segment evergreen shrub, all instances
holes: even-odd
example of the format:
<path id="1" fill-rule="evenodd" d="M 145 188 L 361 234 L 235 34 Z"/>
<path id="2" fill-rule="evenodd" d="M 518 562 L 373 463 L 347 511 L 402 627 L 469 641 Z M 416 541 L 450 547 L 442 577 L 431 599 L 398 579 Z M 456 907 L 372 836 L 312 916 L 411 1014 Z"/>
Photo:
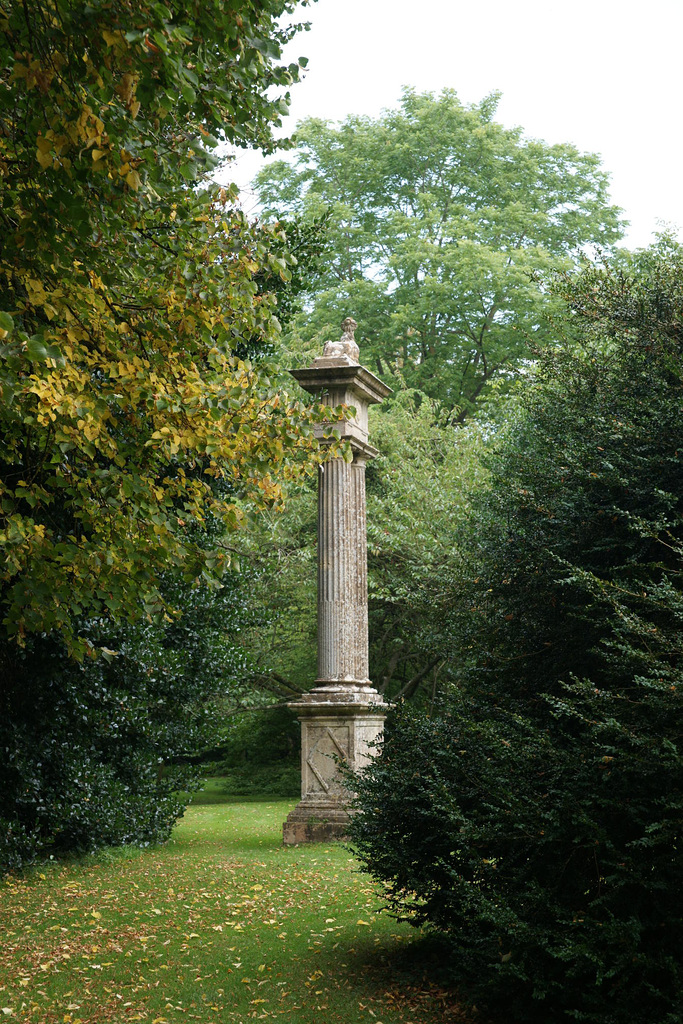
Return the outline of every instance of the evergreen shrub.
<path id="1" fill-rule="evenodd" d="M 472 1001 L 513 1021 L 599 1021 L 603 1024 L 680 1024 L 683 1001 L 683 838 L 683 706 L 683 253 L 666 239 L 628 264 L 591 270 L 566 287 L 565 343 L 545 355 L 523 388 L 519 407 L 504 438 L 495 438 L 489 462 L 491 488 L 472 499 L 471 535 L 443 586 L 452 590 L 452 613 L 434 626 L 433 634 L 458 683 L 431 715 L 398 708 L 381 755 L 356 783 L 359 812 L 351 825 L 352 841 L 366 868 L 385 883 L 388 902 L 395 912 L 446 934 L 452 946 L 452 975 Z"/>
<path id="2" fill-rule="evenodd" d="M 249 614 L 241 576 L 226 574 L 224 587 L 218 593 L 168 580 L 164 585 L 184 611 L 182 617 L 164 625 L 85 623 L 82 632 L 105 651 L 96 659 L 77 664 L 58 641 L 48 637 L 27 637 L 24 649 L 0 642 L 0 834 L 0 871 L 19 870 L 37 858 L 128 843 L 146 844 L 166 840 L 190 793 L 199 783 L 198 752 L 205 748 L 222 724 L 220 706 L 244 676 L 245 660 L 231 638 Z"/>

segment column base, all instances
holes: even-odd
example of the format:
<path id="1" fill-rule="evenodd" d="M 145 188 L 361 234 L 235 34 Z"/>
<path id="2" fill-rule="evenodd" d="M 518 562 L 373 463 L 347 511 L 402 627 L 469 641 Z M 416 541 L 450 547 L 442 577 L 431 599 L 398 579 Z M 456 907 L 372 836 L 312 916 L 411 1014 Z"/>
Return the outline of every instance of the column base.
<path id="1" fill-rule="evenodd" d="M 378 752 L 377 743 L 381 736 L 388 706 L 374 688 L 366 684 L 341 684 L 318 687 L 288 707 L 298 713 L 302 728 L 302 799 L 283 824 L 283 841 L 285 845 L 333 841 L 345 838 L 353 795 L 346 786 L 339 772 L 340 761 L 354 772 L 360 771 Z"/>
<path id="2" fill-rule="evenodd" d="M 321 843 L 345 839 L 349 817 L 349 812 L 342 805 L 302 800 L 288 816 L 283 826 L 283 845 L 295 845 L 307 843 Z"/>

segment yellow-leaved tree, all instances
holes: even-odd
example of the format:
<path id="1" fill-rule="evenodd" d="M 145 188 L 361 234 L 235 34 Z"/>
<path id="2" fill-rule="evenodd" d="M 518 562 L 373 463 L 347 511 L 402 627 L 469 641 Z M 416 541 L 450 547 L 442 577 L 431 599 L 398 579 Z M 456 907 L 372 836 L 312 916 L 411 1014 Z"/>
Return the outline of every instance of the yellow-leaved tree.
<path id="1" fill-rule="evenodd" d="M 92 648 L 77 626 L 84 616 L 162 617 L 168 610 L 158 588 L 159 570 L 178 566 L 187 580 L 219 576 L 229 559 L 226 544 L 201 545 L 192 526 L 214 516 L 231 531 L 243 522 L 246 509 L 279 501 L 282 477 L 298 472 L 313 448 L 299 409 L 286 400 L 253 357 L 273 345 L 278 329 L 273 296 L 257 287 L 256 278 L 290 273 L 273 236 L 250 225 L 234 205 L 234 194 L 210 183 L 219 141 L 272 148 L 271 127 L 287 107 L 286 87 L 298 77 L 299 65 L 278 65 L 282 46 L 296 28 L 279 29 L 277 19 L 295 5 L 289 0 L 202 2 L 105 0 L 0 0 L 0 43 L 3 69 L 0 111 L 0 514 L 2 630 L 20 644 L 29 633 L 59 634 L 78 658 Z"/>
<path id="2" fill-rule="evenodd" d="M 211 183 L 220 142 L 273 149 L 271 130 L 287 107 L 287 87 L 298 78 L 301 63 L 282 65 L 281 49 L 298 27 L 279 27 L 293 0 L 0 0 L 0 670 L 0 867 L 18 867 L 46 850 L 163 839 L 183 806 L 178 794 L 193 784 L 181 759 L 201 748 L 213 706 L 240 678 L 241 664 L 230 639 L 244 615 L 244 585 L 230 568 L 231 535 L 256 511 L 280 503 L 283 482 L 311 468 L 316 462 L 311 416 L 290 399 L 267 360 L 278 346 L 277 301 L 292 266 L 281 235 L 252 226 L 235 206 L 235 193 Z"/>

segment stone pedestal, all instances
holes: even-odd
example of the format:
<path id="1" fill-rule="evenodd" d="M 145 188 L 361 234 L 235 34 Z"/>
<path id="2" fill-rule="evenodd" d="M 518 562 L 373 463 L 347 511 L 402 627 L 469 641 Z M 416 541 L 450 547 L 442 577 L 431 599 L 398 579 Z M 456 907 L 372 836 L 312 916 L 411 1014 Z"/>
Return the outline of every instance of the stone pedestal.
<path id="1" fill-rule="evenodd" d="M 350 795 L 340 780 L 337 765 L 339 760 L 358 772 L 374 754 L 388 708 L 368 679 L 367 556 L 365 484 L 365 463 L 379 453 L 368 443 L 368 405 L 382 401 L 392 391 L 357 361 L 358 350 L 353 339 L 354 321 L 345 320 L 342 342 L 328 344 L 322 357 L 316 359 L 311 367 L 291 372 L 303 388 L 331 407 L 352 406 L 356 413 L 339 426 L 339 434 L 350 442 L 353 460 L 331 459 L 319 466 L 318 565 L 318 685 L 290 707 L 298 713 L 302 728 L 302 799 L 283 826 L 284 844 L 340 839 L 345 835 Z"/>
<path id="2" fill-rule="evenodd" d="M 283 840 L 286 845 L 308 842 L 321 842 L 344 838 L 349 815 L 347 807 L 350 795 L 341 782 L 337 765 L 342 762 L 355 772 L 361 769 L 376 752 L 375 746 L 381 734 L 385 718 L 386 706 L 377 692 L 370 686 L 357 688 L 328 686 L 314 689 L 292 708 L 298 712 L 302 728 L 302 799 L 283 825 Z"/>

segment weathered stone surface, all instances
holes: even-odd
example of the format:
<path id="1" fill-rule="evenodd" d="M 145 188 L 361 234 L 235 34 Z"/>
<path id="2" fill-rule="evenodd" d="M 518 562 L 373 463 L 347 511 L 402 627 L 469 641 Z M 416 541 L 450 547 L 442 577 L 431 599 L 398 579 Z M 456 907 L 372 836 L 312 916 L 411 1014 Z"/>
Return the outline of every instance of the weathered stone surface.
<path id="1" fill-rule="evenodd" d="M 290 708 L 297 712 L 302 726 L 302 798 L 283 826 L 284 844 L 325 841 L 345 836 L 351 795 L 343 786 L 337 767 L 341 761 L 355 772 L 361 770 L 373 755 L 382 732 L 387 706 L 370 682 L 368 659 L 367 573 L 365 464 L 379 453 L 368 443 L 368 406 L 381 401 L 391 390 L 357 361 L 358 351 L 353 338 L 356 322 L 347 317 L 341 342 L 326 345 L 324 355 L 314 360 L 313 367 L 292 372 L 300 385 L 330 407 L 353 406 L 356 414 L 342 425 L 339 433 L 351 443 L 353 462 L 335 459 L 323 463 L 319 469 L 318 554 L 318 685 Z"/>
<path id="2" fill-rule="evenodd" d="M 354 408 L 356 414 L 343 422 L 335 425 L 334 430 L 341 438 L 349 441 L 354 451 L 373 459 L 379 452 L 368 443 L 368 405 L 379 403 L 392 392 L 388 387 L 364 366 L 351 364 L 348 359 L 341 357 L 326 358 L 321 357 L 316 359 L 311 367 L 290 371 L 301 386 L 323 404 L 331 408 L 336 408 L 341 405 Z M 330 428 L 320 424 L 316 429 L 316 433 L 324 444 L 323 433 Z"/>
<path id="3" fill-rule="evenodd" d="M 354 332 L 358 325 L 353 318 L 347 317 L 342 324 L 343 333 L 339 342 L 328 342 L 325 344 L 322 358 L 341 358 L 347 360 L 348 362 L 358 364 L 359 360 L 359 349 L 354 337 Z"/>
<path id="4" fill-rule="evenodd" d="M 349 687 L 322 687 L 310 692 L 294 707 L 298 711 L 302 727 L 302 798 L 283 826 L 283 837 L 285 844 L 341 838 L 345 835 L 348 818 L 347 804 L 352 796 L 342 783 L 338 769 L 341 762 L 355 772 L 361 770 L 374 755 L 385 719 L 386 706 L 373 688 L 369 686 L 353 690 Z"/>
<path id="5" fill-rule="evenodd" d="M 318 683 L 345 681 L 359 683 L 368 683 L 367 579 L 365 500 L 365 460 L 355 456 L 351 464 L 337 458 L 328 462 L 319 469 L 318 572 Z"/>

